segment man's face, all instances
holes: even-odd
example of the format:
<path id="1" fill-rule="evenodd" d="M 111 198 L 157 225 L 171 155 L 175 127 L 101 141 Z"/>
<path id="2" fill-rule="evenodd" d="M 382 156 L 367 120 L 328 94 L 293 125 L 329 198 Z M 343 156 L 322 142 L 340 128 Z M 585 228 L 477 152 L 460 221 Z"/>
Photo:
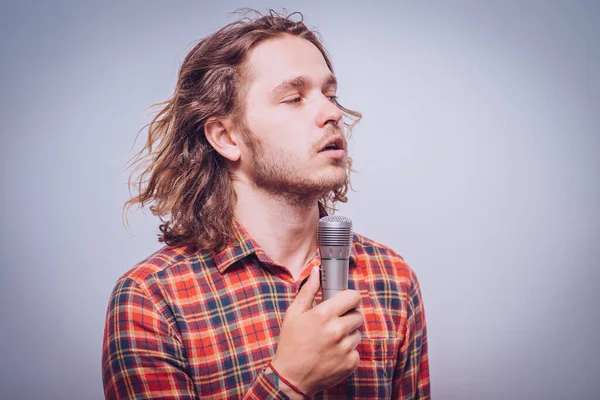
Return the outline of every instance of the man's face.
<path id="1" fill-rule="evenodd" d="M 272 194 L 298 200 L 313 201 L 346 182 L 347 147 L 343 132 L 342 112 L 335 103 L 336 89 L 335 80 L 318 48 L 308 41 L 297 37 L 287 36 L 262 42 L 252 51 L 247 62 L 249 81 L 245 100 L 246 138 L 242 151 L 240 170 L 257 186 Z M 329 144 L 338 149 L 323 149 Z"/>

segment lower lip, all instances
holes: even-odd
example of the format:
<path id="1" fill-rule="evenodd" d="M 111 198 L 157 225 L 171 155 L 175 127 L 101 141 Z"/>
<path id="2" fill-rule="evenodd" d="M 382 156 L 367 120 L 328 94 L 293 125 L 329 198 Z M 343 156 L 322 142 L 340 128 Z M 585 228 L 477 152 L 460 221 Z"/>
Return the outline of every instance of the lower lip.
<path id="1" fill-rule="evenodd" d="M 343 158 L 345 155 L 345 151 L 341 149 L 336 149 L 338 150 L 329 150 L 321 151 L 320 154 L 323 154 L 329 157 L 339 159 Z"/>

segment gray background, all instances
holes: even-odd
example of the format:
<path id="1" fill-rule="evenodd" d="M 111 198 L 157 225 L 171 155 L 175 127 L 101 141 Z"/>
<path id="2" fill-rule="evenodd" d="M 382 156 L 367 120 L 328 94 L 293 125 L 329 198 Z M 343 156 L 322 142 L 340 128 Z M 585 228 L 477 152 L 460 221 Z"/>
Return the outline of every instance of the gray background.
<path id="1" fill-rule="evenodd" d="M 422 286 L 428 320 L 432 389 L 435 399 L 600 399 L 598 325 L 600 181 L 599 140 L 600 1 L 408 2 L 336 2 L 286 2 L 287 9 L 303 11 L 307 25 L 318 28 L 335 62 L 343 105 L 364 112 L 351 148 L 359 172 L 353 176 L 356 191 L 341 212 L 353 218 L 357 231 L 395 248 L 416 271 Z M 227 14 L 239 6 L 280 7 L 278 2 L 149 2 L 3 1 L 0 7 L 1 235 L 1 345 L 0 397 L 10 399 L 102 399 L 100 356 L 107 299 L 118 276 L 156 249 L 157 220 L 148 213 L 131 213 L 131 234 L 122 225 L 121 208 L 128 195 L 126 166 L 137 131 L 151 118 L 147 107 L 171 95 L 179 63 L 195 41 L 233 19 Z"/>

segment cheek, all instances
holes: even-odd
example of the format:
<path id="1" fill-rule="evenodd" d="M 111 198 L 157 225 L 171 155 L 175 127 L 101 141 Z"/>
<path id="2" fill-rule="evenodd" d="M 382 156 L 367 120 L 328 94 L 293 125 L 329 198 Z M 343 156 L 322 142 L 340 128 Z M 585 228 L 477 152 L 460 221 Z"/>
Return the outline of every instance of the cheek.
<path id="1" fill-rule="evenodd" d="M 268 142 L 279 148 L 284 149 L 288 152 L 300 153 L 308 144 L 308 137 L 297 124 L 289 120 L 281 122 L 272 119 L 271 121 L 262 124 L 263 130 L 261 133 L 263 138 Z"/>
<path id="2" fill-rule="evenodd" d="M 311 146 L 309 139 L 305 132 L 303 132 L 288 126 L 286 127 L 280 127 L 278 137 L 273 139 L 282 149 L 286 149 L 287 153 L 294 154 L 300 156 L 306 155 Z"/>
<path id="3" fill-rule="evenodd" d="M 293 110 L 289 110 L 277 108 L 262 108 L 255 104 L 248 104 L 246 119 L 248 127 L 253 134 L 261 139 L 266 145 L 274 150 L 292 154 L 304 155 L 311 149 L 315 139 L 311 138 L 309 134 L 310 130 L 308 126 L 303 125 L 304 119 L 294 118 Z"/>

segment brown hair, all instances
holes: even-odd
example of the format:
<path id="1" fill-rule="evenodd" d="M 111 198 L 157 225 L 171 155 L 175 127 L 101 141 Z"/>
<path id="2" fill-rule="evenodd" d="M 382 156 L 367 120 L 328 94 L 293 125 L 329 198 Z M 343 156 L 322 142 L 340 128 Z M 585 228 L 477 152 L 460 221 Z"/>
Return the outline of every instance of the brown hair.
<path id="1" fill-rule="evenodd" d="M 144 147 L 134 158 L 131 165 L 136 165 L 129 179 L 130 188 L 135 187 L 138 193 L 125 203 L 124 214 L 133 205 L 145 206 L 150 204 L 150 211 L 161 219 L 159 241 L 172 246 L 190 245 L 197 249 L 222 249 L 230 239 L 236 195 L 223 157 L 215 151 L 205 138 L 204 125 L 210 117 L 229 117 L 236 123 L 244 120 L 242 65 L 248 54 L 256 45 L 270 38 L 292 35 L 308 40 L 320 50 L 329 68 L 333 74 L 333 65 L 317 34 L 304 26 L 302 14 L 295 12 L 284 17 L 271 9 L 265 16 L 254 10 L 243 9 L 258 14 L 255 18 L 246 17 L 231 23 L 199 41 L 187 55 L 181 65 L 174 93 L 169 100 L 155 105 L 162 107 L 148 125 L 148 137 Z M 348 156 L 347 181 L 343 186 L 330 192 L 320 200 L 327 209 L 332 210 L 336 202 L 346 202 L 352 161 Z M 349 139 L 353 127 L 361 118 L 361 114 L 337 104 L 346 117 L 352 116 L 351 123 L 344 122 Z M 300 15 L 300 22 L 290 19 L 295 14 Z"/>

